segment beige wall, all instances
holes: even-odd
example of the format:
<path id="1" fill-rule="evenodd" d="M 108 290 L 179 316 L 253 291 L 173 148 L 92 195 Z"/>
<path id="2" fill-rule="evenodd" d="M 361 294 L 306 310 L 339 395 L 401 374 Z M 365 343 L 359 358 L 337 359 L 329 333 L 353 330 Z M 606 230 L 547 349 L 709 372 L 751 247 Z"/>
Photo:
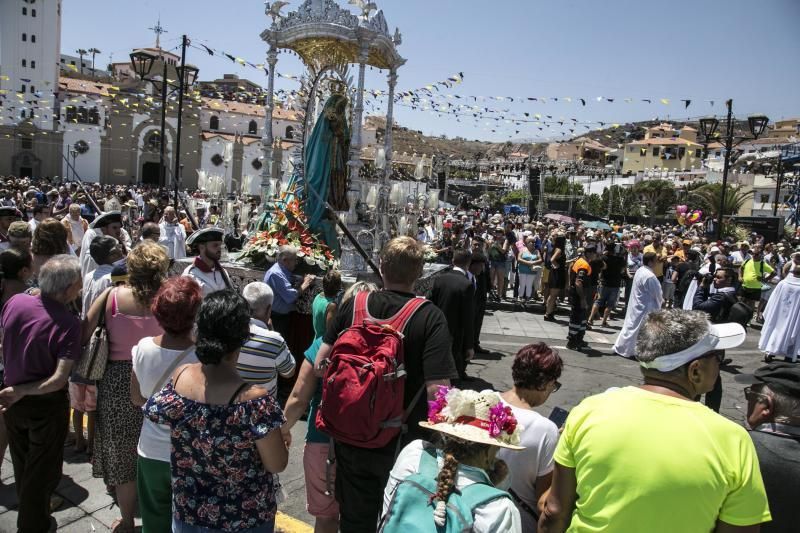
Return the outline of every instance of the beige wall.
<path id="1" fill-rule="evenodd" d="M 702 147 L 698 145 L 680 145 L 676 144 L 660 145 L 629 144 L 625 145 L 622 171 L 635 173 L 654 168 L 673 171 L 678 171 L 686 169 L 696 169 L 701 167 L 702 159 Z M 675 156 L 668 159 L 660 157 L 665 149 L 671 149 L 675 155 L 679 153 L 679 148 L 686 148 L 682 159 Z M 653 150 L 656 146 L 659 150 L 658 155 L 653 156 Z M 640 152 L 645 148 L 644 155 Z"/>

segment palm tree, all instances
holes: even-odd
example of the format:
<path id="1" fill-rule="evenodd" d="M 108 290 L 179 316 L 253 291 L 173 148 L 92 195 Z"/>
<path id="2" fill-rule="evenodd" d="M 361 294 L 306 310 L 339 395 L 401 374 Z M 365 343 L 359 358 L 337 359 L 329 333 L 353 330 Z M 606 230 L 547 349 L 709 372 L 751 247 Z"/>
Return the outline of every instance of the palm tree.
<path id="1" fill-rule="evenodd" d="M 98 49 L 93 47 L 88 50 L 88 51 L 92 56 L 92 72 L 93 78 L 95 75 L 95 58 L 96 54 L 101 54 L 102 52 Z"/>
<path id="2" fill-rule="evenodd" d="M 83 71 L 83 59 L 84 55 L 88 54 L 88 51 L 84 49 L 81 48 L 75 51 L 77 52 L 75 53 L 79 54 L 80 60 L 80 72 L 82 75 Z"/>
<path id="3" fill-rule="evenodd" d="M 722 185 L 718 183 L 706 184 L 689 193 L 689 200 L 696 203 L 698 208 L 702 209 L 707 217 L 718 218 L 722 197 Z M 737 185 L 728 185 L 726 189 L 725 200 L 725 208 L 724 215 L 736 215 L 746 203 L 753 195 L 753 191 L 745 190 L 743 186 Z"/>

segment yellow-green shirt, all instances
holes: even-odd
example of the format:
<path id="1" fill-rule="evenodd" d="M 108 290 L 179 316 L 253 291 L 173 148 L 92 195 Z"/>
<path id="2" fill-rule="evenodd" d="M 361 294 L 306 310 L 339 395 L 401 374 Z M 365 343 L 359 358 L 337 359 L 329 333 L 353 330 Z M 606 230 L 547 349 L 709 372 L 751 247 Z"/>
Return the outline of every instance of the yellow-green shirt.
<path id="1" fill-rule="evenodd" d="M 742 266 L 742 287 L 750 289 L 760 289 L 762 286 L 762 275 L 772 273 L 773 269 L 766 261 L 755 261 L 749 258 Z"/>
<path id="2" fill-rule="evenodd" d="M 766 495 L 753 443 L 744 428 L 698 403 L 651 392 L 635 387 L 626 387 L 586 398 L 569 415 L 554 456 L 555 461 L 563 466 L 575 469 L 578 499 L 568 532 L 575 533 L 593 532 L 706 533 L 713 531 L 718 518 L 728 524 L 740 526 L 762 523 L 771 519 Z"/>

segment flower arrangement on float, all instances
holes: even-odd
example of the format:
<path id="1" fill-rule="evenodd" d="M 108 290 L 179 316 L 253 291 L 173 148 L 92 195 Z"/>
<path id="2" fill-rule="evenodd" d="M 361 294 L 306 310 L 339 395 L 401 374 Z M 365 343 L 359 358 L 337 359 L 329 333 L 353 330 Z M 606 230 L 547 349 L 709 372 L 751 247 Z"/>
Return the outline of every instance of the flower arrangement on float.
<path id="1" fill-rule="evenodd" d="M 237 259 L 259 268 L 269 268 L 277 259 L 279 248 L 285 245 L 291 245 L 298 249 L 298 273 L 313 273 L 317 271 L 325 271 L 335 266 L 336 260 L 330 249 L 309 229 L 306 217 L 299 200 L 295 198 L 286 202 L 276 202 L 272 216 L 267 230 L 257 232 L 248 239 L 243 251 Z M 301 267 L 304 263 L 306 268 Z"/>

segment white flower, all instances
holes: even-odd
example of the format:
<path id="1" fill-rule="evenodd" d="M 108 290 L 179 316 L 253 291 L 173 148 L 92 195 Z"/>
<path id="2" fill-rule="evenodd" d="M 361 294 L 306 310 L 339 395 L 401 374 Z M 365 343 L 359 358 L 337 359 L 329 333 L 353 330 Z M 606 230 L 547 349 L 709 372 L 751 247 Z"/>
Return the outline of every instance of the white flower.
<path id="1" fill-rule="evenodd" d="M 500 402 L 500 397 L 495 391 L 482 391 L 475 400 L 474 410 L 475 412 L 475 417 L 482 420 L 489 420 L 489 414 L 490 408 Z"/>
<path id="2" fill-rule="evenodd" d="M 305 262 L 309 265 L 314 266 L 315 264 L 315 260 L 310 256 L 306 256 L 305 258 Z"/>
<path id="3" fill-rule="evenodd" d="M 461 416 L 474 416 L 474 404 L 480 393 L 470 390 L 465 390 L 451 389 L 447 395 L 447 405 L 442 411 L 442 415 L 446 417 L 449 421 L 453 421 Z"/>

